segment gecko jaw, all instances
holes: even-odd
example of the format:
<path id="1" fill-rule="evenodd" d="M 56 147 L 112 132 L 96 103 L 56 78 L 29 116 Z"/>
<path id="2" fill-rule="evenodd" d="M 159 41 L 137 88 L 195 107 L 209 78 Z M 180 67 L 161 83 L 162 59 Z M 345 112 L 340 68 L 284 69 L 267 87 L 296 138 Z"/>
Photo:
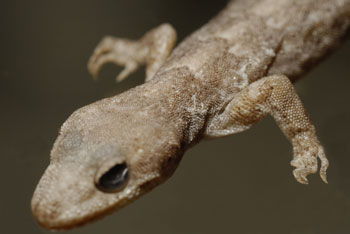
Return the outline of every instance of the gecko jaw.
<path id="1" fill-rule="evenodd" d="M 131 177 L 125 187 L 121 191 L 114 193 L 106 193 L 97 189 L 96 188 L 92 178 L 90 183 L 79 181 L 78 176 L 82 172 L 69 170 L 72 168 L 64 168 L 54 165 L 50 165 L 40 181 L 34 193 L 31 205 L 33 213 L 39 225 L 47 229 L 56 230 L 71 229 L 101 218 L 121 208 L 130 203 L 159 183 L 158 182 L 159 174 L 155 173 L 151 173 L 140 178 Z M 60 177 L 53 176 L 59 171 Z"/>
<path id="2" fill-rule="evenodd" d="M 125 192 L 119 193 L 116 197 L 116 194 L 107 194 L 97 191 L 96 194 L 90 194 L 91 200 L 82 201 L 78 206 L 73 205 L 67 209 L 64 201 L 54 200 L 47 202 L 45 198 L 39 196 L 38 199 L 32 199 L 32 207 L 33 213 L 39 225 L 50 230 L 61 230 L 74 228 L 101 218 L 123 207 L 140 196 L 142 194 L 138 188 L 134 187 L 129 187 Z M 101 197 L 105 197 L 102 201 Z M 92 210 L 95 212 L 88 212 Z"/>

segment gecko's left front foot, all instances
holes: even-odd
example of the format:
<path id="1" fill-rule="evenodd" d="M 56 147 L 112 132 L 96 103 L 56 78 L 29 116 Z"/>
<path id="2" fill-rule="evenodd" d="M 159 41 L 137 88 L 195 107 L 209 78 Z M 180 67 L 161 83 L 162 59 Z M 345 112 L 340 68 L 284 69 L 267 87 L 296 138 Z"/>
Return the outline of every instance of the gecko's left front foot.
<path id="1" fill-rule="evenodd" d="M 146 81 L 151 79 L 165 61 L 170 54 L 176 42 L 176 33 L 172 26 L 168 24 L 163 24 L 146 33 L 141 39 L 136 41 L 108 36 L 103 39 L 97 46 L 88 62 L 88 69 L 95 79 L 97 78 L 99 71 L 104 64 L 111 62 L 125 67 L 123 71 L 117 76 L 116 80 L 120 81 L 124 79 L 138 68 L 141 64 L 147 64 L 146 73 Z"/>
<path id="2" fill-rule="evenodd" d="M 319 158 L 321 162 L 320 172 L 320 176 L 325 183 L 327 183 L 326 173 L 329 163 L 326 157 L 324 150 L 322 146 L 318 141 L 316 136 L 317 135 L 313 134 L 302 133 L 296 136 L 295 136 L 292 142 L 293 145 L 294 157 L 290 164 L 297 168 L 293 170 L 293 174 L 297 181 L 303 184 L 308 184 L 308 181 L 306 177 L 310 174 L 316 173 L 318 168 L 318 162 L 317 158 Z"/>
<path id="3" fill-rule="evenodd" d="M 206 135 L 210 137 L 216 137 L 228 135 L 242 131 L 247 129 L 262 119 L 268 114 L 272 115 L 281 129 L 293 146 L 294 154 L 291 165 L 295 167 L 293 174 L 297 181 L 303 184 L 308 184 L 307 176 L 317 172 L 318 166 L 318 158 L 321 162 L 320 175 L 323 181 L 327 184 L 326 173 L 328 165 L 328 161 L 321 145 L 316 135 L 315 129 L 308 115 L 288 78 L 282 75 L 275 75 L 263 78 L 252 83 L 235 96 L 232 100 L 218 116 L 212 120 L 207 129 Z"/>

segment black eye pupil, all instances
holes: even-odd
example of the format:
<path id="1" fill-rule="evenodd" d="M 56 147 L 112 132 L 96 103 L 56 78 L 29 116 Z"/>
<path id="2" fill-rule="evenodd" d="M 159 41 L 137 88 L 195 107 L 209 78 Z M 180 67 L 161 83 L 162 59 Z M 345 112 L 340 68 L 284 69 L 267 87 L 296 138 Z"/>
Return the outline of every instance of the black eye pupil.
<path id="1" fill-rule="evenodd" d="M 126 182 L 128 178 L 128 169 L 126 163 L 121 163 L 123 164 L 118 164 L 113 167 L 103 175 L 101 177 L 97 186 L 99 189 L 105 192 L 114 192 L 119 190 L 123 187 Z"/>

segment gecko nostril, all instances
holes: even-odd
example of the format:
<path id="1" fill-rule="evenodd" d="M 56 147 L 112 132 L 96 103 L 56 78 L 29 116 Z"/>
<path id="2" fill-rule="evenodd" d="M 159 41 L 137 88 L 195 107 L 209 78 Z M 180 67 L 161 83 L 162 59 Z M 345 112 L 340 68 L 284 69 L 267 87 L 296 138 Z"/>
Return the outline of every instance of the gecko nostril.
<path id="1" fill-rule="evenodd" d="M 114 192 L 118 191 L 122 188 L 123 188 L 127 181 L 129 176 L 127 164 L 124 162 L 125 163 L 118 164 L 114 166 L 101 176 L 96 185 L 97 188 L 104 192 Z"/>

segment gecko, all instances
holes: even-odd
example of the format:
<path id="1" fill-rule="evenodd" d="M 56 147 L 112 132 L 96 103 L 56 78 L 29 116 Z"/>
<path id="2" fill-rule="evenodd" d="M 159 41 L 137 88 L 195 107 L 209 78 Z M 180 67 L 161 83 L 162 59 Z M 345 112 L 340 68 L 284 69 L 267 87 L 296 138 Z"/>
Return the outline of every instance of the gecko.
<path id="1" fill-rule="evenodd" d="M 247 130 L 270 114 L 293 147 L 292 165 L 294 178 L 303 185 L 308 183 L 307 176 L 319 171 L 321 179 L 327 183 L 326 172 L 329 163 L 311 120 L 292 84 L 338 44 L 350 24 L 350 0 L 231 0 L 221 12 L 206 24 L 185 39 L 175 48 L 177 33 L 170 24 L 165 23 L 147 32 L 138 41 L 107 36 L 98 44 L 88 63 L 88 70 L 96 79 L 103 65 L 111 62 L 125 67 L 117 77 L 117 81 L 123 80 L 142 65 L 146 65 L 146 78 L 144 83 L 115 96 L 103 99 L 76 110 L 63 124 L 50 154 L 50 163 L 36 187 L 31 203 L 33 214 L 40 225 L 49 229 L 66 229 L 79 226 L 102 217 L 130 203 L 166 180 L 174 173 L 185 151 L 203 139 L 227 136 Z"/>

